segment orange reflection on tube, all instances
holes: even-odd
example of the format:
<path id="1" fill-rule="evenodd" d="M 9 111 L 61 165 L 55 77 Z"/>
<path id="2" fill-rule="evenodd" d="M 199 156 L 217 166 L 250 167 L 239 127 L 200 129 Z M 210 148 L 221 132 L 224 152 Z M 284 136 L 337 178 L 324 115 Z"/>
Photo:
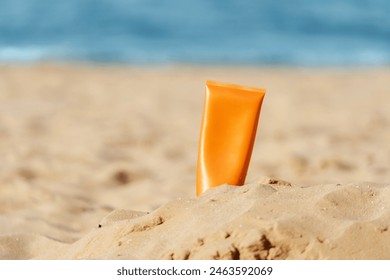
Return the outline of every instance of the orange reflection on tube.
<path id="1" fill-rule="evenodd" d="M 206 81 L 206 85 L 204 109 L 201 128 L 198 155 L 197 172 L 196 195 L 199 195 L 208 189 L 214 187 L 224 184 L 239 186 L 244 184 L 251 156 L 257 128 L 261 107 L 265 94 L 265 90 L 211 81 Z"/>

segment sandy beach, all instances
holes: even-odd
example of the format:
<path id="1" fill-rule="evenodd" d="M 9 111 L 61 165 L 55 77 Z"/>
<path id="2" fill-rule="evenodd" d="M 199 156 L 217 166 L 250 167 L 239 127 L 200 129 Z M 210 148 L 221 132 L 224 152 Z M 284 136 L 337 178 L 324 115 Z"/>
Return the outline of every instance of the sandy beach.
<path id="1" fill-rule="evenodd" d="M 390 69 L 279 68 L 182 66 L 140 67 L 44 64 L 0 66 L 0 259 L 390 259 L 390 112 L 388 108 L 390 89 Z M 222 186 L 195 197 L 196 163 L 205 79 L 263 88 L 267 89 L 246 184 L 240 187 Z"/>

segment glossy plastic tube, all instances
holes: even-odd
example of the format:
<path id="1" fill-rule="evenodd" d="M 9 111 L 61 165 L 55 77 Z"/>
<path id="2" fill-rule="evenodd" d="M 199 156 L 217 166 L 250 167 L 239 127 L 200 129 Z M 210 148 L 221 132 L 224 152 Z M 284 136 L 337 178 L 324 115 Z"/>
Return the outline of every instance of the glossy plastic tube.
<path id="1" fill-rule="evenodd" d="M 257 127 L 262 104 L 265 94 L 265 89 L 250 88 L 242 86 L 210 81 L 206 81 L 206 86 L 204 107 L 201 128 L 198 154 L 197 171 L 196 195 L 199 195 L 210 188 L 225 184 L 239 186 L 244 184 L 256 134 Z"/>

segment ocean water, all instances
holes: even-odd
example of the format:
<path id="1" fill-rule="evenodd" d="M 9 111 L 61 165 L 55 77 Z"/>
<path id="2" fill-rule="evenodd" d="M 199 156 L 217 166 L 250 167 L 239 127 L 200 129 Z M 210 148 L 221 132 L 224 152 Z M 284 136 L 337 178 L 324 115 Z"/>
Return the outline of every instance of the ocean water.
<path id="1" fill-rule="evenodd" d="M 282 65 L 335 66 L 390 65 L 390 0 L 207 0 L 67 0 L 63 1 L 41 0 L 0 0 L 0 63 L 47 61 L 89 61 L 103 63 L 157 64 L 166 63 Z"/>

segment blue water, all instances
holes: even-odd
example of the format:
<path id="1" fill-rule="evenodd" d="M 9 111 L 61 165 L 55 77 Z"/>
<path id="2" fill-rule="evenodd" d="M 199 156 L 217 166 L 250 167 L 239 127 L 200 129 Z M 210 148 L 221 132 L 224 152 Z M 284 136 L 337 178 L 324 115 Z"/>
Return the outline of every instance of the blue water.
<path id="1" fill-rule="evenodd" d="M 384 0 L 125 0 L 0 0 L 0 62 L 71 61 L 84 61 L 118 63 L 169 63 L 224 64 L 239 63 L 259 65 L 307 65 L 311 66 L 378 65 L 390 65 L 390 0 Z"/>

